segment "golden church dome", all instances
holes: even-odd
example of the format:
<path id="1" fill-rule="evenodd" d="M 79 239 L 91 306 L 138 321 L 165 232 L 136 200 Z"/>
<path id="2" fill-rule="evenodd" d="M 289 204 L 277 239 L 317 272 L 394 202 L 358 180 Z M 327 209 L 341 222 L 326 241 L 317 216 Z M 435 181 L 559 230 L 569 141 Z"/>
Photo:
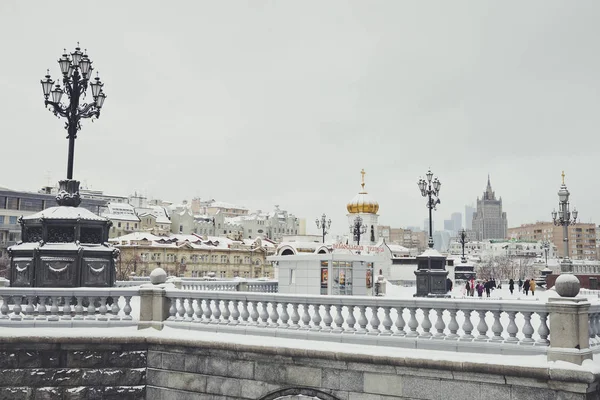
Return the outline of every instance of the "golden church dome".
<path id="1" fill-rule="evenodd" d="M 376 214 L 379 209 L 379 205 L 365 190 L 364 185 L 365 187 L 364 176 L 365 174 L 364 169 L 360 171 L 362 176 L 361 190 L 347 205 L 347 211 L 352 214 L 363 213 L 367 213 Z"/>

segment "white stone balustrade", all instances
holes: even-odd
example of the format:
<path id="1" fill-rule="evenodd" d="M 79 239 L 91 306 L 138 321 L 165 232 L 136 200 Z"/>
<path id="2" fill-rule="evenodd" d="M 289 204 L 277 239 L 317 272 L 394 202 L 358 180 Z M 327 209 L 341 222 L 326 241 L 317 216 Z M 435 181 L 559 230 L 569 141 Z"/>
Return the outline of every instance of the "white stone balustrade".
<path id="1" fill-rule="evenodd" d="M 132 298 L 138 296 L 139 288 L 0 288 L 0 326 L 40 327 L 63 326 L 99 326 L 103 327 L 136 325 L 138 317 L 132 313 Z"/>
<path id="2" fill-rule="evenodd" d="M 320 340 L 445 350 L 469 349 L 475 351 L 509 354 L 544 353 L 549 345 L 548 311 L 545 303 L 534 302 L 522 303 L 511 301 L 487 301 L 443 299 L 388 299 L 376 297 L 336 296 L 303 296 L 283 294 L 265 294 L 222 292 L 203 292 L 166 289 L 166 296 L 170 303 L 167 325 L 178 328 Z M 598 334 L 590 329 L 591 340 L 598 341 Z M 597 315 L 591 314 L 590 318 L 600 318 L 600 308 Z"/>
<path id="3" fill-rule="evenodd" d="M 264 281 L 242 280 L 222 280 L 212 281 L 184 278 L 179 279 L 177 284 L 181 286 L 181 289 L 186 290 L 211 291 L 239 291 L 246 292 L 269 293 L 278 293 L 278 282 L 275 280 Z M 138 280 L 124 281 L 116 281 L 116 287 L 138 287 L 151 281 L 148 280 L 136 279 Z"/>

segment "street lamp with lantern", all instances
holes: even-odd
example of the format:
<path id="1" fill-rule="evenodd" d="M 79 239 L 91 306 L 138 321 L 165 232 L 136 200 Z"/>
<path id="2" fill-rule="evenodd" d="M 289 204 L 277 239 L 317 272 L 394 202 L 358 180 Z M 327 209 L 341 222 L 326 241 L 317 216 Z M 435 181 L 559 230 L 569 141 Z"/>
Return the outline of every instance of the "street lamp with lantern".
<path id="1" fill-rule="evenodd" d="M 462 229 L 459 234 L 459 243 L 461 244 L 462 250 L 462 254 L 461 261 L 462 263 L 466 263 L 465 250 L 465 244 L 468 243 L 467 234 L 466 230 L 464 229 Z"/>
<path id="2" fill-rule="evenodd" d="M 435 210 L 437 204 L 440 204 L 439 193 L 441 187 L 441 183 L 437 177 L 433 178 L 433 173 L 429 169 L 426 175 L 427 180 L 420 178 L 418 182 L 418 186 L 420 190 L 423 197 L 428 197 L 428 201 L 426 206 L 429 210 L 429 239 L 428 244 L 429 248 L 433 248 L 434 243 L 432 234 L 433 234 L 432 230 L 433 226 L 432 221 L 432 210 Z"/>
<path id="3" fill-rule="evenodd" d="M 66 196 L 65 205 L 78 205 L 80 201 L 78 190 L 78 183 L 72 183 L 73 177 L 74 144 L 78 132 L 81 128 L 81 120 L 88 118 L 99 118 L 106 96 L 103 90 L 104 85 L 97 75 L 90 83 L 90 78 L 93 70 L 92 63 L 85 51 L 83 53 L 78 44 L 74 52 L 69 54 L 66 50 L 58 62 L 63 77 L 54 82 L 51 78 L 49 70 L 41 83 L 46 106 L 58 117 L 64 117 L 66 121 L 65 128 L 68 133 L 67 137 L 69 144 L 67 174 L 67 181 L 61 181 L 61 189 L 66 191 L 72 196 Z M 87 88 L 90 88 L 92 100 L 88 102 L 84 102 L 88 93 Z M 68 97 L 68 102 L 62 103 L 64 93 Z M 62 87 L 59 81 L 62 80 Z"/>
<path id="4" fill-rule="evenodd" d="M 317 228 L 322 230 L 322 242 L 325 243 L 325 237 L 331 225 L 331 219 L 326 219 L 326 214 L 322 214 L 321 219 L 318 218 L 315 220 Z"/>
<path id="5" fill-rule="evenodd" d="M 572 272 L 572 263 L 569 256 L 569 248 L 568 227 L 575 224 L 578 216 L 577 210 L 575 208 L 571 213 L 569 209 L 569 198 L 570 194 L 564 182 L 565 175 L 563 170 L 562 175 L 562 182 L 559 192 L 558 190 L 559 202 L 559 211 L 553 210 L 551 213 L 554 225 L 563 227 L 564 255 L 561 265 L 561 272 L 565 272 L 569 273 Z"/>
<path id="6" fill-rule="evenodd" d="M 362 236 L 367 230 L 367 226 L 363 225 L 363 221 L 362 217 L 358 216 L 354 219 L 353 225 L 350 226 L 350 232 L 353 236 L 355 241 L 356 241 L 357 245 L 360 245 L 361 234 Z"/>
<path id="7" fill-rule="evenodd" d="M 545 268 L 548 269 L 548 256 L 550 247 L 550 243 L 548 240 L 544 240 L 542 243 L 542 248 L 545 254 Z"/>

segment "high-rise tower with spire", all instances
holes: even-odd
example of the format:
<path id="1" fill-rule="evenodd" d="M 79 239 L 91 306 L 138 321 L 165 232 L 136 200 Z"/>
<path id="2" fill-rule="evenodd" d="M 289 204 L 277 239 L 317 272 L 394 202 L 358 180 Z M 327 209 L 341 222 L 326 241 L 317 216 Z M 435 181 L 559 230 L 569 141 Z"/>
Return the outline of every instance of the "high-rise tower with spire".
<path id="1" fill-rule="evenodd" d="M 477 240 L 496 239 L 505 239 L 507 236 L 507 220 L 506 213 L 502 211 L 502 198 L 496 199 L 495 193 L 492 189 L 489 173 L 488 178 L 487 185 L 482 197 L 477 199 L 477 207 L 476 211 L 473 215 L 472 225 L 472 229 L 476 234 Z"/>

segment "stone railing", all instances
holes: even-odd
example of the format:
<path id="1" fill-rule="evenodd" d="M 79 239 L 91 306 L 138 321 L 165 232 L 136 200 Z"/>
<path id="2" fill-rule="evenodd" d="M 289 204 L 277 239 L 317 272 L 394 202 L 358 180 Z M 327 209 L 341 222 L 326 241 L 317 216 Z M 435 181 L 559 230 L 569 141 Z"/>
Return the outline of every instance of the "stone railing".
<path id="1" fill-rule="evenodd" d="M 249 290 L 266 290 L 270 282 L 253 282 L 259 289 L 249 286 L 246 291 L 231 291 L 179 289 L 176 281 L 167 282 L 163 279 L 132 288 L 0 288 L 0 327 L 68 327 L 87 326 L 108 327 L 132 325 L 142 328 L 168 326 L 172 328 L 299 339 L 436 350 L 522 355 L 546 353 L 549 360 L 562 360 L 581 364 L 583 360 L 592 358 L 592 352 L 600 352 L 600 302 L 591 303 L 584 297 L 552 297 L 546 302 L 534 301 L 459 299 L 433 299 L 429 298 L 399 299 L 377 297 L 300 295 L 269 293 L 254 293 Z"/>
<path id="2" fill-rule="evenodd" d="M 544 353 L 549 345 L 548 309 L 546 303 L 534 302 L 523 303 L 512 301 L 485 301 L 438 299 L 389 299 L 373 297 L 341 296 L 319 296 L 217 292 L 203 292 L 166 289 L 166 296 L 169 302 L 169 314 L 166 324 L 172 327 L 307 339 L 456 351 L 463 349 L 475 350 L 485 347 L 488 352 L 511 354 Z"/>
<path id="3" fill-rule="evenodd" d="M 139 313 L 132 313 L 132 298 L 139 296 L 139 288 L 0 288 L 0 326 L 39 327 L 52 327 L 63 326 L 67 327 L 84 326 L 104 326 L 102 327 L 136 325 Z M 135 298 L 136 305 L 139 311 L 139 299 Z"/>
<path id="4" fill-rule="evenodd" d="M 178 288 L 186 290 L 209 291 L 232 291 L 249 292 L 274 293 L 278 293 L 278 281 L 274 280 L 265 281 L 251 280 L 217 280 L 213 281 L 207 280 L 180 278 L 175 278 L 167 281 L 172 283 Z M 147 280 L 138 279 L 129 281 L 116 281 L 116 287 L 137 287 L 151 282 Z"/>

